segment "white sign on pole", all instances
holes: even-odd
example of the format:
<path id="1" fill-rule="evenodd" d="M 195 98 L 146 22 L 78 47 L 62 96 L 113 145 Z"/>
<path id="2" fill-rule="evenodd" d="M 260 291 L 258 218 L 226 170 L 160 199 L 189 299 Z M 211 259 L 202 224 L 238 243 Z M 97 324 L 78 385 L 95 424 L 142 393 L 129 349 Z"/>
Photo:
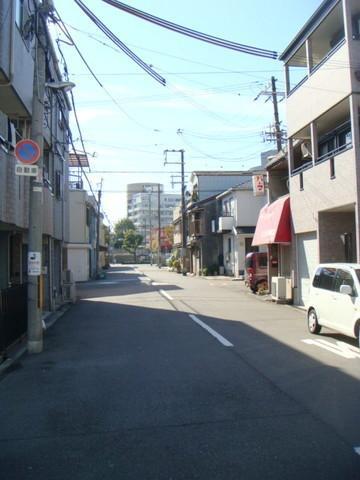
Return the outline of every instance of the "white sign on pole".
<path id="1" fill-rule="evenodd" d="M 28 275 L 34 276 L 38 276 L 41 275 L 41 253 L 39 252 L 28 252 Z"/>
<path id="2" fill-rule="evenodd" d="M 34 165 L 28 165 L 17 163 L 15 167 L 15 173 L 16 175 L 25 176 L 32 176 L 36 177 L 38 174 L 39 170 L 38 166 Z"/>
<path id="3" fill-rule="evenodd" d="M 252 177 L 254 197 L 255 196 L 261 196 L 265 195 L 265 185 L 264 176 L 262 175 L 255 175 Z"/>

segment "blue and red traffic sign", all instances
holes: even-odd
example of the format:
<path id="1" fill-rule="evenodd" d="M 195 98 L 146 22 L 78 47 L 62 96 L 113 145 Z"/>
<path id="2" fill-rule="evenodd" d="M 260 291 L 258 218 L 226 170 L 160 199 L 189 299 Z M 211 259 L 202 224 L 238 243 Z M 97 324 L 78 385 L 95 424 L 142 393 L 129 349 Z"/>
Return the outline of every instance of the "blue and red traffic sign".
<path id="1" fill-rule="evenodd" d="M 18 161 L 27 165 L 36 163 L 40 157 L 40 150 L 39 145 L 35 142 L 29 139 L 25 139 L 18 142 L 15 147 L 15 155 Z"/>

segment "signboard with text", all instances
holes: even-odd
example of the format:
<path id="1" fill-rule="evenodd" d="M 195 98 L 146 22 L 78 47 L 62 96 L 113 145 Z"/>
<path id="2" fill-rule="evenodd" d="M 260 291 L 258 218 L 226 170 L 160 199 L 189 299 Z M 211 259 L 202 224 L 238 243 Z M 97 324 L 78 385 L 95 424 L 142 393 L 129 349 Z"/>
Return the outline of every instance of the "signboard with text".
<path id="1" fill-rule="evenodd" d="M 261 196 L 265 195 L 265 184 L 264 175 L 254 175 L 252 178 L 253 188 L 254 196 Z"/>
<path id="2" fill-rule="evenodd" d="M 41 275 L 42 271 L 41 264 L 41 252 L 28 252 L 28 275 L 34 276 L 38 276 Z"/>

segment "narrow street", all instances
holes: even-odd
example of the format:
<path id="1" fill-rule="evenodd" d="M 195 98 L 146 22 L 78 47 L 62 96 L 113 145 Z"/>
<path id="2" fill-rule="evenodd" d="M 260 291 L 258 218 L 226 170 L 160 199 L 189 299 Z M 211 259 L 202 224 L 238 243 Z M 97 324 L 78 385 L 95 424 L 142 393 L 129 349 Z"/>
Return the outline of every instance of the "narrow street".
<path id="1" fill-rule="evenodd" d="M 37 479 L 52 480 L 131 479 L 136 480 L 185 479 L 360 479 L 360 457 L 355 453 L 360 444 L 359 350 L 354 340 L 326 331 L 320 336 L 312 337 L 307 333 L 304 312 L 289 306 L 274 304 L 247 292 L 242 283 L 220 278 L 208 279 L 187 277 L 146 265 L 132 266 L 118 265 L 111 268 L 105 279 L 81 284 L 78 288 L 79 301 L 45 333 L 45 353 L 23 357 L 0 380 L 0 473 L 3 480 Z"/>

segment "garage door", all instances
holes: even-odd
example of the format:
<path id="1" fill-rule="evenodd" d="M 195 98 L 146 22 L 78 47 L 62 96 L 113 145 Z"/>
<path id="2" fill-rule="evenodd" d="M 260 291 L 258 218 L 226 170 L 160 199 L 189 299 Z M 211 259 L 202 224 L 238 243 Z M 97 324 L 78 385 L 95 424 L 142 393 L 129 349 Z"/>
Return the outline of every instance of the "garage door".
<path id="1" fill-rule="evenodd" d="M 297 235 L 298 263 L 298 303 L 301 305 L 306 305 L 308 296 L 309 295 L 310 279 L 318 262 L 318 251 L 317 236 L 316 232 L 311 232 L 309 233 Z"/>

